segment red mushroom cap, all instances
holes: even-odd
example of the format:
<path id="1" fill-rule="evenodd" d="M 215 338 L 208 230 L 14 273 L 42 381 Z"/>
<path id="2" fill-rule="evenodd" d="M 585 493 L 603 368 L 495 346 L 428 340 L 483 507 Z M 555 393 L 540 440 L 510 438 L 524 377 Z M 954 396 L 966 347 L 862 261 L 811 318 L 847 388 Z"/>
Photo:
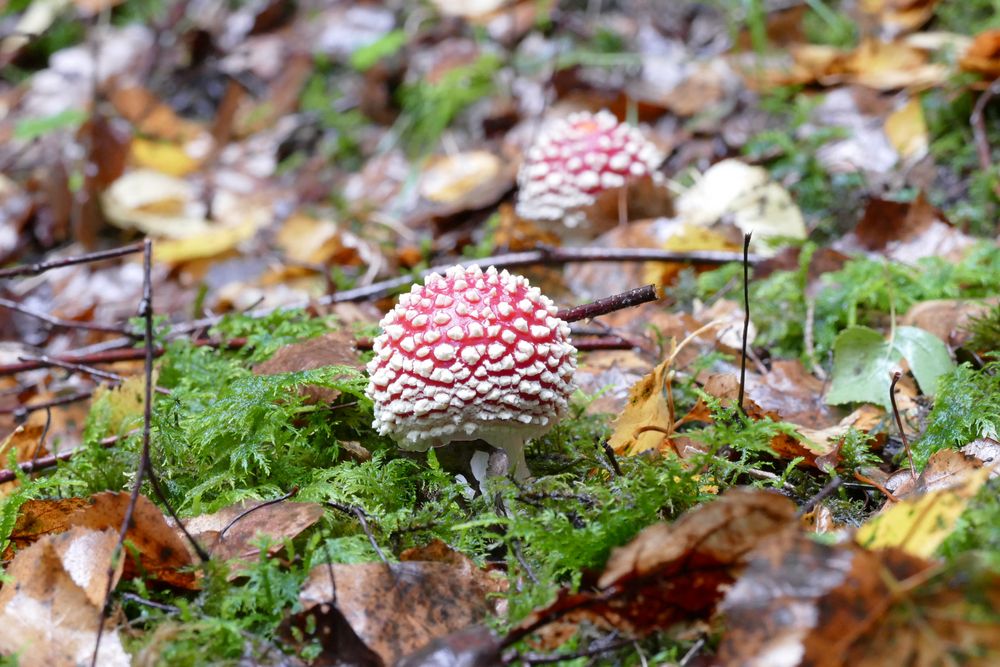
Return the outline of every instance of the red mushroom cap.
<path id="1" fill-rule="evenodd" d="M 625 185 L 628 179 L 655 173 L 664 157 L 657 147 L 643 136 L 637 128 L 618 121 L 608 110 L 595 113 L 579 112 L 554 122 L 550 128 L 541 134 L 529 150 L 518 174 L 519 193 L 516 211 L 521 217 L 534 220 L 551 220 L 567 217 L 568 212 L 593 204 L 598 193 Z M 570 215 L 565 222 L 572 227 L 578 221 Z"/>
<path id="2" fill-rule="evenodd" d="M 454 266 L 443 275 L 430 274 L 423 285 L 415 285 L 380 322 L 383 332 L 373 342 L 375 356 L 368 365 L 370 380 L 366 393 L 374 402 L 374 426 L 381 434 L 391 436 L 404 449 L 421 451 L 456 441 L 482 440 L 507 451 L 510 466 L 516 474 L 526 475 L 523 454 L 523 443 L 548 431 L 566 410 L 576 364 L 576 350 L 569 341 L 569 326 L 556 316 L 557 308 L 524 278 L 490 266 L 484 273 L 478 266 Z"/>

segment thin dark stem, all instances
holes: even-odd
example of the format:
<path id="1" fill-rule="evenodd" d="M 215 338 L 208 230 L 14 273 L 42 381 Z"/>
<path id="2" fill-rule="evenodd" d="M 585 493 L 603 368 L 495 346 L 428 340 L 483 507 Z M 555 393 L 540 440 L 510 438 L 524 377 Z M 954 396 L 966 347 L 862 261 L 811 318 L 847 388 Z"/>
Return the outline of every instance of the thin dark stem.
<path id="1" fill-rule="evenodd" d="M 517 654 L 512 656 L 510 660 L 504 660 L 504 664 L 509 664 L 517 659 L 527 665 L 550 664 L 560 663 L 581 658 L 594 656 L 620 649 L 633 643 L 633 639 L 624 639 L 607 645 L 591 648 L 570 653 L 563 653 L 546 656 L 535 654 Z"/>
<path id="2" fill-rule="evenodd" d="M 90 398 L 93 392 L 90 390 L 86 390 L 48 400 L 43 402 L 27 405 L 18 406 L 17 408 L 8 408 L 0 409 L 0 414 L 13 414 L 16 422 L 23 422 L 30 413 L 40 410 L 46 410 L 51 408 L 70 404 Z"/>
<path id="3" fill-rule="evenodd" d="M 294 497 L 300 489 L 296 486 L 288 493 L 280 497 L 260 503 L 243 511 L 231 520 L 219 533 L 218 537 L 219 541 L 223 541 L 227 531 L 234 525 L 248 515 L 262 508 L 276 504 Z"/>
<path id="4" fill-rule="evenodd" d="M 51 426 L 52 416 L 51 408 L 46 408 L 46 420 L 41 434 L 32 454 L 31 463 L 35 464 L 39 458 L 39 454 L 43 447 Z"/>
<path id="5" fill-rule="evenodd" d="M 136 243 L 126 246 L 109 250 L 90 253 L 61 259 L 18 266 L 0 270 L 0 279 L 39 274 L 51 269 L 74 265 L 111 259 L 144 251 L 144 243 Z"/>
<path id="6" fill-rule="evenodd" d="M 169 613 L 180 613 L 181 609 L 173 605 L 161 603 L 143 598 L 136 594 L 127 592 L 122 594 L 122 598 L 130 600 L 138 604 L 163 611 Z"/>
<path id="7" fill-rule="evenodd" d="M 74 372 L 83 373 L 94 377 L 108 380 L 114 382 L 121 382 L 125 379 L 120 374 L 95 368 L 87 365 L 69 362 L 44 355 L 36 357 L 32 356 L 23 355 L 18 357 L 18 361 L 29 362 L 37 362 L 47 366 L 53 366 Z"/>
<path id="8" fill-rule="evenodd" d="M 149 480 L 155 494 L 172 518 L 177 526 L 181 531 L 203 563 L 209 562 L 211 557 L 207 550 L 203 547 L 200 544 L 188 530 L 168 500 L 164 492 L 154 469 L 151 464 L 147 464 L 147 471 Z"/>
<path id="9" fill-rule="evenodd" d="M 797 516 L 801 517 L 809 512 L 823 500 L 829 496 L 844 484 L 844 479 L 837 474 L 817 493 L 798 509 Z"/>
<path id="10" fill-rule="evenodd" d="M 137 360 L 145 358 L 145 351 L 141 348 L 130 348 L 128 349 L 116 349 L 83 355 L 63 355 L 51 358 L 61 361 L 88 365 Z M 9 375 L 48 367 L 49 364 L 37 361 L 31 361 L 0 365 L 0 376 Z M 246 340 L 242 338 L 237 338 L 224 341 L 206 338 L 190 341 L 195 346 L 207 346 L 228 349 L 238 349 L 246 345 Z M 155 357 L 163 356 L 164 348 L 155 347 L 153 353 Z"/>
<path id="11" fill-rule="evenodd" d="M 0 306 L 23 314 L 42 321 L 54 327 L 73 329 L 79 329 L 98 332 L 132 336 L 134 334 L 124 327 L 98 324 L 61 319 L 40 311 L 33 310 L 9 299 L 0 298 Z"/>
<path id="12" fill-rule="evenodd" d="M 549 265 L 606 261 L 615 262 L 635 261 L 688 262 L 700 264 L 723 264 L 741 260 L 739 253 L 723 251 L 678 252 L 644 248 L 614 248 L 582 247 L 578 248 L 544 248 L 536 250 L 457 262 L 461 266 L 481 265 L 508 268 L 537 264 Z M 411 285 L 415 280 L 413 276 L 404 276 L 345 291 L 328 295 L 318 300 L 321 305 L 343 302 L 370 300 L 384 296 L 397 289 Z M 455 264 L 435 266 L 420 273 L 420 278 L 435 272 L 442 273 Z M 749 261 L 756 262 L 761 259 L 756 256 L 750 256 Z"/>
<path id="13" fill-rule="evenodd" d="M 622 293 L 603 298 L 587 304 L 561 310 L 557 313 L 557 317 L 567 322 L 574 322 L 595 317 L 645 303 L 657 300 L 661 296 L 655 285 L 647 285 L 642 287 L 632 289 Z"/>
<path id="14" fill-rule="evenodd" d="M 744 306 L 745 312 L 742 337 L 742 350 L 739 388 L 737 404 L 737 409 L 743 414 L 743 406 L 745 391 L 745 377 L 750 316 L 749 287 L 749 248 L 752 232 L 744 234 L 743 255 L 743 280 Z"/>
<path id="15" fill-rule="evenodd" d="M 143 242 L 144 260 L 144 277 L 143 296 L 140 306 L 140 316 L 144 317 L 145 329 L 145 368 L 144 406 L 141 456 L 130 497 L 119 532 L 118 541 L 107 570 L 107 581 L 104 597 L 104 602 L 100 610 L 98 629 L 91 663 L 91 667 L 97 667 L 99 650 L 114 584 L 114 574 L 118 561 L 123 555 L 123 545 L 137 504 L 145 474 L 150 464 L 150 440 L 152 409 L 152 377 L 154 353 L 153 336 L 153 321 L 151 265 L 152 242 L 148 238 Z"/>
<path id="16" fill-rule="evenodd" d="M 56 466 L 58 462 L 70 459 L 78 450 L 74 449 L 68 451 L 41 457 L 34 461 L 22 463 L 18 465 L 18 471 L 25 473 L 30 473 Z M 14 470 L 0 470 L 0 484 L 15 480 L 17 476 Z M 118 436 L 112 436 L 99 441 L 98 444 L 103 447 L 109 447 L 117 443 L 122 438 Z M 124 435 L 131 435 L 137 431 L 133 431 Z"/>
<path id="17" fill-rule="evenodd" d="M 897 370 L 894 374 L 890 387 L 890 399 L 893 413 L 907 457 L 912 478 L 916 478 L 917 475 L 910 447 L 902 423 L 900 413 L 897 406 L 895 395 L 895 387 L 901 377 L 901 373 Z"/>
<path id="18" fill-rule="evenodd" d="M 977 155 L 981 169 L 988 172 L 993 168 L 992 152 L 989 143 L 984 114 L 987 106 L 992 99 L 1000 94 L 1000 77 L 997 77 L 979 97 L 976 101 L 970 119 L 970 123 L 972 127 Z"/>
<path id="19" fill-rule="evenodd" d="M 619 464 L 614 451 L 607 440 L 601 441 L 601 447 L 605 456 L 607 459 L 612 469 L 617 476 L 623 476 L 623 472 Z"/>
<path id="20" fill-rule="evenodd" d="M 367 522 L 364 511 L 359 507 L 351 505 L 345 505 L 332 501 L 326 501 L 330 506 L 342 512 L 354 515 L 358 520 L 371 545 L 387 568 L 390 564 L 386 556 L 378 544 Z"/>

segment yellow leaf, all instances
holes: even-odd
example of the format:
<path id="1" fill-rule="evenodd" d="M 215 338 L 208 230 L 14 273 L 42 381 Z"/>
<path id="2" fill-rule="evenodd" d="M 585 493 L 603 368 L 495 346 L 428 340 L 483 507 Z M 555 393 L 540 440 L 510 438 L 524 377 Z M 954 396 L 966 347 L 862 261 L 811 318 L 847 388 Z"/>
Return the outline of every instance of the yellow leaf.
<path id="1" fill-rule="evenodd" d="M 927 153 L 929 144 L 927 127 L 919 100 L 915 97 L 909 100 L 906 104 L 889 115 L 885 121 L 884 130 L 890 142 L 903 159 L 918 159 Z"/>
<path id="2" fill-rule="evenodd" d="M 624 410 L 616 422 L 615 430 L 608 443 L 616 453 L 632 456 L 651 449 L 659 448 L 665 437 L 672 432 L 674 424 L 672 399 L 669 386 L 670 379 L 670 369 L 673 359 L 673 354 L 650 373 L 640 380 L 631 388 L 628 401 Z M 642 431 L 645 426 L 651 430 Z"/>
<path id="3" fill-rule="evenodd" d="M 181 177 L 193 172 L 200 166 L 200 161 L 190 156 L 183 146 L 175 143 L 149 140 L 137 136 L 131 144 L 132 159 L 139 165 L 173 176 Z"/>
<path id="4" fill-rule="evenodd" d="M 868 522 L 859 529 L 856 536 L 857 543 L 868 549 L 896 547 L 918 557 L 930 558 L 941 544 L 954 529 L 957 520 L 964 511 L 969 501 L 987 480 L 991 471 L 990 466 L 970 471 L 952 487 L 929 492 L 914 499 L 904 501 L 894 505 Z"/>
<path id="5" fill-rule="evenodd" d="M 230 227 L 217 227 L 196 235 L 180 239 L 166 239 L 158 241 L 154 246 L 154 256 L 156 260 L 169 263 L 178 263 L 200 258 L 212 257 L 233 249 L 241 242 L 250 238 L 256 233 L 257 226 L 253 220 L 248 220 L 238 225 Z"/>

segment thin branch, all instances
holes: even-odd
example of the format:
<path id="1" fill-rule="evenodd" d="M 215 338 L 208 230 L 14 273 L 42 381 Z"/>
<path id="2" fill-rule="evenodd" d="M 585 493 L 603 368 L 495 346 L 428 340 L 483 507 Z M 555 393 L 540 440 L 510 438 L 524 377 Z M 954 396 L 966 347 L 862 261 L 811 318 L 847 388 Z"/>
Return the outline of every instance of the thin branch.
<path id="1" fill-rule="evenodd" d="M 632 289 L 622 293 L 603 298 L 587 304 L 561 310 L 557 313 L 557 317 L 567 322 L 574 322 L 595 317 L 631 307 L 656 300 L 661 296 L 655 285 L 647 285 L 642 287 Z"/>
<path id="2" fill-rule="evenodd" d="M 18 266 L 0 270 L 0 279 L 40 274 L 51 269 L 64 267 L 79 264 L 106 260 L 140 252 L 144 250 L 144 243 L 137 243 L 114 249 L 48 261 Z"/>
<path id="3" fill-rule="evenodd" d="M 117 384 L 125 381 L 125 377 L 114 372 L 106 371 L 82 364 L 78 364 L 52 358 L 46 355 L 39 356 L 41 357 L 23 356 L 17 358 L 22 361 L 39 362 L 46 365 L 65 369 L 69 371 L 87 374 L 99 378 L 107 380 L 113 384 Z M 157 386 L 153 390 L 163 395 L 171 395 L 171 390 Z"/>
<path id="4" fill-rule="evenodd" d="M 913 459 L 909 443 L 902 424 L 900 413 L 897 406 L 895 395 L 895 387 L 901 377 L 901 373 L 897 370 L 893 376 L 890 388 L 890 400 L 894 416 L 907 457 L 912 478 L 916 478 L 917 476 Z"/>
<path id="5" fill-rule="evenodd" d="M 357 518 L 370 543 L 384 564 L 388 567 L 390 564 L 386 556 L 378 544 L 367 522 L 364 511 L 359 507 L 351 505 L 345 505 L 332 501 L 327 501 L 327 504 L 336 509 L 347 514 L 352 514 Z"/>
<path id="6" fill-rule="evenodd" d="M 68 450 L 68 451 L 39 458 L 33 461 L 22 463 L 18 465 L 18 471 L 25 473 L 31 473 L 56 466 L 59 461 L 64 461 L 69 459 L 77 453 L 79 449 Z M 134 434 L 139 431 L 131 431 L 121 436 L 111 436 L 100 441 L 99 445 L 106 448 L 115 444 L 123 437 Z M 15 480 L 17 477 L 15 470 L 0 470 L 0 484 Z"/>
<path id="7" fill-rule="evenodd" d="M 44 322 L 54 327 L 92 331 L 130 336 L 135 334 L 124 327 L 66 320 L 52 316 L 43 312 L 34 310 L 8 299 L 0 298 L 0 306 L 26 315 Z"/>
<path id="8" fill-rule="evenodd" d="M 19 406 L 15 408 L 6 408 L 0 409 L 0 414 L 13 414 L 15 421 L 19 423 L 24 421 L 30 413 L 37 411 L 70 404 L 90 398 L 93 394 L 93 390 L 85 390 L 34 404 Z"/>
<path id="9" fill-rule="evenodd" d="M 800 507 L 797 513 L 797 517 L 802 517 L 810 511 L 823 500 L 837 490 L 844 483 L 844 479 L 837 474 L 817 493 L 808 501 Z"/>
<path id="10" fill-rule="evenodd" d="M 985 110 L 990 101 L 1000 93 L 1000 77 L 997 77 L 979 97 L 975 103 L 969 120 L 973 130 L 974 141 L 980 166 L 983 171 L 989 171 L 993 168 L 992 153 L 989 143 L 985 120 Z"/>
<path id="11" fill-rule="evenodd" d="M 744 234 L 743 253 L 743 280 L 744 308 L 745 312 L 744 319 L 742 337 L 742 348 L 739 389 L 737 404 L 737 408 L 742 414 L 744 410 L 743 406 L 745 391 L 745 377 L 750 316 L 749 287 L 749 248 L 752 232 Z"/>
<path id="12" fill-rule="evenodd" d="M 619 464 L 614 451 L 607 440 L 603 440 L 601 443 L 601 448 L 611 467 L 616 476 L 623 476 L 623 472 Z"/>
<path id="13" fill-rule="evenodd" d="M 150 464 L 150 442 L 152 407 L 152 380 L 154 353 L 153 335 L 151 263 L 152 242 L 148 238 L 143 242 L 144 258 L 144 277 L 143 296 L 140 306 L 140 316 L 144 317 L 145 325 L 144 355 L 145 359 L 144 416 L 142 436 L 142 451 L 131 494 L 119 532 L 118 540 L 107 570 L 107 582 L 104 594 L 104 602 L 100 609 L 98 629 L 91 663 L 91 667 L 97 666 L 100 645 L 109 608 L 114 583 L 114 574 L 118 561 L 123 555 L 124 542 L 137 504 L 145 474 Z"/>
<path id="14" fill-rule="evenodd" d="M 680 252 L 643 248 L 614 248 L 582 247 L 578 248 L 548 248 L 457 262 L 461 266 L 481 265 L 502 268 L 511 268 L 528 265 L 550 265 L 593 262 L 641 262 L 648 261 L 671 262 L 688 262 L 702 264 L 724 264 L 741 260 L 741 254 L 727 251 L 710 251 Z M 363 301 L 382 297 L 397 289 L 411 285 L 416 279 L 412 276 L 402 276 L 363 287 L 341 291 L 321 298 L 317 301 L 321 305 L 345 302 Z M 422 272 L 419 277 L 423 277 L 435 272 L 442 273 L 455 264 L 434 266 Z M 748 260 L 755 263 L 761 260 L 759 256 L 750 255 Z"/>

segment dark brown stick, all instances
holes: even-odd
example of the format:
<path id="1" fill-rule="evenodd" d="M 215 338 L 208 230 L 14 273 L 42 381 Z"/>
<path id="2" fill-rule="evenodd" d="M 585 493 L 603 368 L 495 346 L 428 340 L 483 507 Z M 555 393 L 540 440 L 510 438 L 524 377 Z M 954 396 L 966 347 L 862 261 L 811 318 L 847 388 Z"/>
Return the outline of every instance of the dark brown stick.
<path id="1" fill-rule="evenodd" d="M 354 515 L 358 520 L 371 545 L 382 561 L 387 567 L 390 565 L 386 556 L 378 544 L 367 522 L 364 511 L 359 507 L 351 505 L 345 505 L 332 501 L 327 501 L 328 505 L 344 513 Z"/>
<path id="2" fill-rule="evenodd" d="M 23 422 L 30 413 L 37 411 L 70 404 L 76 402 L 88 399 L 92 396 L 92 390 L 87 390 L 48 400 L 43 402 L 32 404 L 19 406 L 15 408 L 8 408 L 0 409 L 0 414 L 13 414 L 16 422 Z"/>
<path id="3" fill-rule="evenodd" d="M 125 379 L 119 374 L 95 368 L 90 366 L 69 362 L 44 355 L 36 357 L 23 355 L 18 357 L 18 360 L 24 362 L 37 362 L 48 366 L 52 366 L 79 373 L 83 373 L 97 378 L 104 379 L 114 382 L 121 382 Z"/>
<path id="4" fill-rule="evenodd" d="M 23 314 L 42 321 L 54 327 L 72 329 L 77 329 L 124 335 L 134 335 L 127 329 L 122 327 L 61 319 L 42 312 L 30 309 L 12 300 L 0 298 L 0 306 Z"/>
<path id="5" fill-rule="evenodd" d="M 749 248 L 752 232 L 744 234 L 743 255 L 743 282 L 744 304 L 745 313 L 743 326 L 742 339 L 742 347 L 739 388 L 737 404 L 737 408 L 740 413 L 744 413 L 745 377 L 749 326 L 750 320 L 749 287 Z"/>
<path id="6" fill-rule="evenodd" d="M 839 488 L 845 480 L 837 474 L 816 494 L 798 509 L 796 516 L 801 517 L 809 512 L 819 503 Z"/>
<path id="7" fill-rule="evenodd" d="M 0 270 L 0 279 L 39 274 L 51 269 L 79 264 L 106 260 L 140 252 L 144 249 L 144 243 L 137 243 L 109 250 L 90 253 L 61 259 L 18 266 Z"/>
<path id="8" fill-rule="evenodd" d="M 143 298 L 140 305 L 140 315 L 144 318 L 145 326 L 144 354 L 145 358 L 144 417 L 142 437 L 142 451 L 130 498 L 119 532 L 118 540 L 107 570 L 107 583 L 98 620 L 99 624 L 91 663 L 91 667 L 96 667 L 98 662 L 99 649 L 104 630 L 105 620 L 108 616 L 111 596 L 114 584 L 114 574 L 118 561 L 123 555 L 124 542 L 137 504 L 145 474 L 150 464 L 150 442 L 152 407 L 152 378 L 154 354 L 153 333 L 151 267 L 152 242 L 148 238 L 143 242 L 144 258 L 144 277 Z"/>
<path id="9" fill-rule="evenodd" d="M 140 348 L 127 348 L 110 350 L 84 355 L 62 355 L 50 358 L 63 362 L 88 365 L 131 361 L 144 358 L 145 354 L 144 350 Z M 50 364 L 37 361 L 29 361 L 10 364 L 0 365 L 0 376 L 9 375 L 48 367 Z M 205 346 L 220 347 L 226 349 L 238 349 L 246 345 L 246 339 L 237 338 L 222 342 L 215 339 L 204 338 L 192 341 L 195 346 Z M 164 352 L 163 348 L 155 347 L 153 353 L 155 358 L 161 356 Z"/>
<path id="10" fill-rule="evenodd" d="M 656 300 L 661 297 L 655 285 L 647 285 L 642 287 L 629 290 L 625 292 L 600 299 L 590 303 L 558 311 L 557 316 L 567 322 L 574 322 L 595 317 Z"/>
<path id="11" fill-rule="evenodd" d="M 723 264 L 742 260 L 741 254 L 725 251 L 676 252 L 644 248 L 605 248 L 584 247 L 580 248 L 549 248 L 458 262 L 455 263 L 462 266 L 480 265 L 507 268 L 537 264 L 545 265 L 607 261 L 614 262 L 658 261 L 663 262 L 688 262 L 702 264 Z M 320 298 L 317 302 L 322 305 L 345 302 L 362 301 L 382 297 L 397 289 L 411 285 L 415 279 L 411 276 L 402 276 L 363 287 L 342 291 Z M 420 273 L 421 278 L 435 272 L 442 273 L 455 264 L 435 266 Z M 749 255 L 748 260 L 755 263 L 761 260 L 755 255 Z"/>
<path id="12" fill-rule="evenodd" d="M 993 98 L 1000 94 L 1000 77 L 997 77 L 979 97 L 976 101 L 970 119 L 970 123 L 973 130 L 974 140 L 978 159 L 982 170 L 987 171 L 991 170 L 993 165 L 991 148 L 989 144 L 984 115 L 986 107 Z"/>
<path id="13" fill-rule="evenodd" d="M 916 478 L 917 474 L 915 468 L 910 447 L 902 423 L 900 413 L 897 406 L 895 396 L 895 387 L 901 377 L 901 373 L 897 370 L 893 376 L 890 388 L 890 400 L 894 416 L 907 457 L 911 473 L 911 477 Z"/>
<path id="14" fill-rule="evenodd" d="M 18 465 L 19 471 L 25 473 L 31 473 L 56 466 L 59 461 L 64 461 L 69 459 L 77 453 L 77 449 L 67 451 L 39 458 L 33 461 L 25 462 Z M 112 436 L 99 441 L 100 446 L 107 448 L 117 443 L 123 437 L 136 433 L 138 431 L 132 431 L 122 436 Z M 14 480 L 17 478 L 14 470 L 0 470 L 0 483 L 6 483 Z"/>

